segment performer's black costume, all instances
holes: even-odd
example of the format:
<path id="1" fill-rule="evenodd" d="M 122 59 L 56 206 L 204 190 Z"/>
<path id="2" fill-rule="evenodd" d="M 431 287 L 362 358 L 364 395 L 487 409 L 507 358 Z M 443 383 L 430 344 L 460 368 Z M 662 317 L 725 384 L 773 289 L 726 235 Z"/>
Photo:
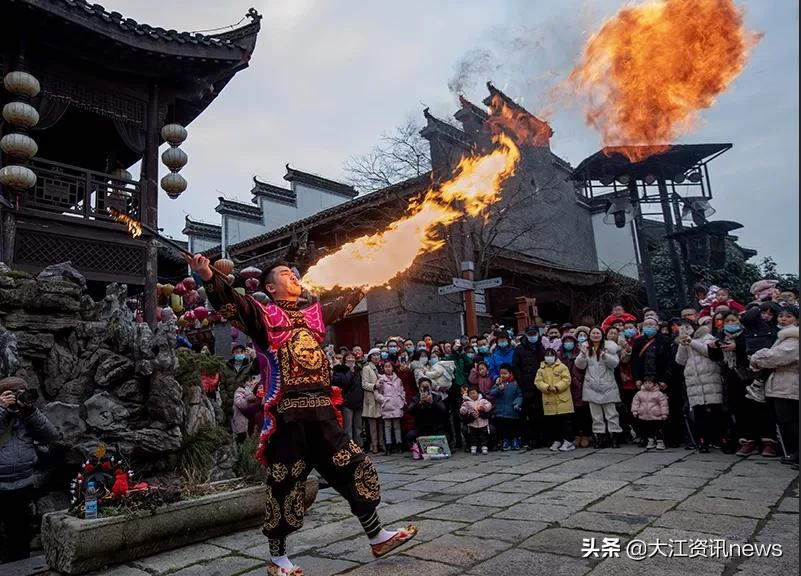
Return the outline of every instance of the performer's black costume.
<path id="1" fill-rule="evenodd" d="M 352 511 L 361 521 L 369 538 L 379 533 L 381 526 L 375 511 L 380 499 L 378 475 L 372 463 L 357 444 L 352 441 L 338 423 L 330 395 L 331 373 L 328 360 L 321 346 L 325 337 L 326 325 L 347 315 L 364 295 L 357 293 L 322 306 L 319 302 L 302 309 L 293 302 L 260 303 L 249 296 L 243 296 L 221 278 L 215 276 L 205 284 L 209 300 L 219 313 L 250 336 L 259 353 L 264 391 L 264 426 L 261 433 L 257 457 L 268 468 L 266 513 L 262 532 L 269 538 L 273 554 L 282 556 L 284 537 L 303 526 L 305 480 L 313 468 L 349 502 Z"/>

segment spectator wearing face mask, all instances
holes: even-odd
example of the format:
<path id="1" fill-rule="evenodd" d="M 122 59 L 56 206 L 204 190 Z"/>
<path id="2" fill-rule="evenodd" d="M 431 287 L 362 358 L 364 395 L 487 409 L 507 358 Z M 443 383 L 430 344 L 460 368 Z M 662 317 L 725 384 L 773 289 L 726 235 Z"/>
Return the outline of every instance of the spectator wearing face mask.
<path id="1" fill-rule="evenodd" d="M 545 440 L 545 430 L 542 424 L 543 407 L 542 402 L 542 395 L 535 385 L 535 379 L 540 366 L 544 359 L 544 350 L 540 341 L 539 328 L 535 325 L 531 325 L 526 328 L 524 342 L 515 349 L 511 364 L 517 381 L 523 395 L 522 422 L 523 429 L 522 433 L 524 442 L 529 449 L 544 444 Z M 489 372 L 492 376 L 492 368 Z"/>
<path id="2" fill-rule="evenodd" d="M 490 354 L 489 340 L 485 337 L 477 338 L 475 346 L 476 355 L 476 359 L 486 361 Z"/>
<path id="3" fill-rule="evenodd" d="M 423 371 L 423 376 L 431 381 L 432 385 L 432 392 L 441 400 L 446 402 L 453 382 L 454 374 L 454 364 L 452 361 L 440 360 L 439 356 L 434 353 L 432 353 L 428 361 L 428 365 Z"/>
<path id="4" fill-rule="evenodd" d="M 574 335 L 578 344 L 580 348 L 580 345 L 588 342 L 590 330 L 589 326 L 581 325 L 575 328 Z"/>
<path id="5" fill-rule="evenodd" d="M 562 337 L 562 347 L 558 354 L 560 361 L 568 368 L 571 378 L 571 387 L 570 387 L 574 410 L 573 422 L 575 435 L 573 443 L 577 448 L 585 448 L 590 446 L 592 432 L 591 428 L 592 422 L 588 404 L 582 400 L 584 376 L 585 371 L 576 366 L 575 361 L 579 351 L 577 342 L 574 336 L 565 333 Z"/>
<path id="6" fill-rule="evenodd" d="M 647 379 L 657 383 L 660 390 L 667 392 L 673 419 L 681 423 L 680 416 L 683 405 L 683 395 L 680 389 L 667 386 L 671 379 L 671 369 L 673 364 L 670 340 L 660 335 L 657 320 L 650 318 L 643 322 L 641 335 L 634 338 L 631 343 L 630 360 L 631 376 L 635 385 L 635 393 L 642 388 L 643 382 Z M 648 439 L 644 434 L 638 434 L 641 446 L 646 446 Z M 631 395 L 630 406 L 633 398 Z"/>
<path id="7" fill-rule="evenodd" d="M 419 387 L 420 380 L 424 378 L 424 374 L 427 369 L 429 360 L 428 353 L 425 349 L 421 350 L 418 349 L 412 357 L 409 367 L 413 374 L 416 383 Z"/>
<path id="8" fill-rule="evenodd" d="M 468 386 L 468 378 L 472 364 L 472 360 L 468 358 L 462 350 L 460 341 L 456 340 L 456 346 L 448 342 L 442 344 L 443 350 L 447 353 L 444 357 L 444 361 L 449 361 L 453 363 L 453 377 L 451 386 L 448 397 L 448 405 L 451 415 L 451 424 L 454 430 L 461 430 L 461 425 L 460 408 L 462 401 L 463 393 L 463 389 Z M 456 434 L 455 439 L 455 447 L 461 447 L 461 434 Z"/>
<path id="9" fill-rule="evenodd" d="M 469 377 L 469 381 L 470 385 L 477 386 L 482 396 L 487 398 L 492 402 L 494 398 L 490 394 L 490 393 L 495 382 L 489 374 L 488 368 L 486 362 L 481 361 L 472 367 Z"/>
<path id="10" fill-rule="evenodd" d="M 393 364 L 397 364 L 399 355 L 401 350 L 397 341 L 393 339 L 387 340 L 387 358 L 385 359 L 393 363 Z"/>
<path id="11" fill-rule="evenodd" d="M 364 397 L 362 417 L 367 423 L 370 441 L 370 452 L 376 454 L 384 448 L 383 437 L 383 428 L 381 422 L 381 406 L 375 397 L 375 393 L 380 373 L 379 366 L 381 359 L 381 352 L 377 347 L 368 351 L 367 360 L 362 370 L 361 384 L 364 391 Z"/>
<path id="12" fill-rule="evenodd" d="M 342 406 L 343 428 L 353 441 L 361 446 L 363 442 L 362 437 L 362 412 L 364 404 L 364 391 L 361 384 L 361 370 L 357 368 L 355 356 L 353 353 L 344 353 L 343 364 L 333 367 L 333 385 L 341 387 L 344 401 Z"/>
<path id="13" fill-rule="evenodd" d="M 410 339 L 406 339 L 403 344 L 403 350 L 402 355 L 405 359 L 404 363 L 408 365 L 412 360 L 416 349 L 414 341 Z"/>
<path id="14" fill-rule="evenodd" d="M 232 356 L 226 363 L 222 370 L 220 380 L 219 390 L 221 406 L 225 416 L 225 420 L 230 426 L 233 416 L 233 403 L 235 394 L 240 385 L 248 381 L 251 377 L 259 375 L 258 362 L 252 362 L 248 357 L 245 346 L 236 342 L 232 348 Z"/>

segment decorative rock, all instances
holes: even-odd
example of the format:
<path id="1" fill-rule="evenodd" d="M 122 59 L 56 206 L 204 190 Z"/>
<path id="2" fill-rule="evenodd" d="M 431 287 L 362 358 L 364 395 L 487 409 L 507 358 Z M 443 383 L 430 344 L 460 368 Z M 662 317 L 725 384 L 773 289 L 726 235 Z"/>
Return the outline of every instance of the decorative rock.
<path id="1" fill-rule="evenodd" d="M 76 269 L 72 267 L 70 262 L 59 263 L 47 267 L 37 276 L 37 280 L 41 282 L 66 281 L 71 282 L 78 285 L 82 290 L 86 289 L 86 280 Z"/>
<path id="2" fill-rule="evenodd" d="M 182 443 L 183 437 L 179 427 L 175 426 L 166 430 L 161 430 L 153 428 L 145 428 L 134 431 L 131 435 L 132 440 L 136 449 L 143 452 L 156 453 L 161 453 L 180 450 Z"/>
<path id="3" fill-rule="evenodd" d="M 17 352 L 17 339 L 14 333 L 8 331 L 0 326 L 0 377 L 4 377 L 16 374 L 19 363 Z"/>
<path id="4" fill-rule="evenodd" d="M 93 428 L 103 431 L 122 431 L 128 429 L 127 420 L 130 411 L 123 405 L 106 392 L 101 392 L 91 397 L 85 402 L 86 414 L 86 423 Z"/>
<path id="5" fill-rule="evenodd" d="M 214 412 L 211 403 L 199 386 L 193 386 L 187 390 L 182 401 L 185 407 L 185 414 L 184 427 L 187 435 L 192 436 L 201 428 L 215 424 Z"/>
<path id="6" fill-rule="evenodd" d="M 129 358 L 118 354 L 110 354 L 103 359 L 98 365 L 95 374 L 95 382 L 98 386 L 107 387 L 128 379 L 133 373 L 134 365 Z"/>
<path id="7" fill-rule="evenodd" d="M 124 382 L 113 391 L 122 400 L 137 403 L 141 403 L 145 401 L 143 387 L 137 379 L 131 379 Z"/>
<path id="8" fill-rule="evenodd" d="M 152 418 L 173 426 L 178 426 L 183 424 L 185 414 L 182 398 L 182 390 L 180 385 L 173 377 L 157 374 L 153 379 L 148 400 L 148 410 Z"/>
<path id="9" fill-rule="evenodd" d="M 59 431 L 62 435 L 61 442 L 66 445 L 73 445 L 79 442 L 81 438 L 86 432 L 86 426 L 84 422 L 80 417 L 80 405 L 55 401 L 47 404 L 42 410 L 44 414 Z"/>

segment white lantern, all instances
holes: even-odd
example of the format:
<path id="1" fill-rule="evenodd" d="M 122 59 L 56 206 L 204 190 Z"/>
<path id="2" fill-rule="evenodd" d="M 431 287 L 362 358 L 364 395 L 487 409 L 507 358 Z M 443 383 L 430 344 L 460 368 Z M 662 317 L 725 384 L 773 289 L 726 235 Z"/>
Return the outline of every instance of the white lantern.
<path id="1" fill-rule="evenodd" d="M 12 71 L 5 75 L 3 82 L 6 90 L 14 95 L 32 98 L 39 94 L 41 87 L 39 82 L 35 77 L 28 73 L 20 71 Z"/>
<path id="2" fill-rule="evenodd" d="M 118 179 L 125 180 L 132 180 L 132 176 L 130 172 L 124 169 L 125 168 L 118 167 L 111 172 L 111 176 Z"/>
<path id="3" fill-rule="evenodd" d="M 0 141 L 0 148 L 6 154 L 13 158 L 21 160 L 27 160 L 35 156 L 38 151 L 38 146 L 34 140 L 25 134 L 15 133 L 5 134 Z"/>
<path id="4" fill-rule="evenodd" d="M 21 129 L 29 129 L 38 124 L 40 118 L 39 114 L 35 108 L 27 103 L 14 101 L 5 104 L 2 111 L 3 118 L 10 124 Z"/>
<path id="5" fill-rule="evenodd" d="M 161 137 L 172 146 L 178 146 L 187 138 L 188 134 L 186 129 L 181 124 L 172 123 L 164 126 L 161 130 Z"/>
<path id="6" fill-rule="evenodd" d="M 23 190 L 32 188 L 36 183 L 37 178 L 35 173 L 27 167 L 14 165 L 9 165 L 0 169 L 0 183 L 10 188 Z"/>
<path id="7" fill-rule="evenodd" d="M 171 172 L 163 177 L 161 180 L 161 187 L 171 199 L 175 199 L 179 197 L 182 192 L 187 188 L 187 182 L 179 173 Z"/>
<path id="8" fill-rule="evenodd" d="M 163 162 L 171 171 L 176 172 L 182 168 L 187 164 L 188 160 L 187 154 L 177 147 L 171 147 L 164 151 L 161 157 Z"/>

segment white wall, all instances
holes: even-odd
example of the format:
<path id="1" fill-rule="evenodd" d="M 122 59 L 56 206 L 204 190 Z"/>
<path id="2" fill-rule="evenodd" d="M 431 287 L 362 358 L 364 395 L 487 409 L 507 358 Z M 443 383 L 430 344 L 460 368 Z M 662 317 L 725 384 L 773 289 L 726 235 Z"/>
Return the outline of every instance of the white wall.
<path id="1" fill-rule="evenodd" d="M 226 221 L 223 227 L 227 238 L 227 247 L 265 232 L 265 228 L 261 221 L 239 219 L 234 216 L 228 215 L 221 215 Z"/>
<path id="2" fill-rule="evenodd" d="M 190 235 L 189 240 L 189 251 L 193 253 L 201 252 L 217 246 L 220 244 L 220 240 L 212 240 L 205 238 L 191 237 Z"/>
<path id="3" fill-rule="evenodd" d="M 345 197 L 325 191 L 321 189 L 312 187 L 299 182 L 293 182 L 292 187 L 296 194 L 297 202 L 297 214 L 296 219 L 302 219 L 339 204 L 347 200 Z"/>
<path id="4" fill-rule="evenodd" d="M 263 197 L 258 197 L 263 214 L 264 224 L 263 234 L 264 233 L 277 229 L 298 219 L 296 206 L 289 205 Z"/>
<path id="5" fill-rule="evenodd" d="M 639 278 L 638 271 L 635 240 L 633 222 L 622 229 L 610 224 L 603 223 L 604 212 L 592 214 L 592 223 L 598 261 L 599 269 L 604 270 L 608 269 L 633 278 Z"/>

